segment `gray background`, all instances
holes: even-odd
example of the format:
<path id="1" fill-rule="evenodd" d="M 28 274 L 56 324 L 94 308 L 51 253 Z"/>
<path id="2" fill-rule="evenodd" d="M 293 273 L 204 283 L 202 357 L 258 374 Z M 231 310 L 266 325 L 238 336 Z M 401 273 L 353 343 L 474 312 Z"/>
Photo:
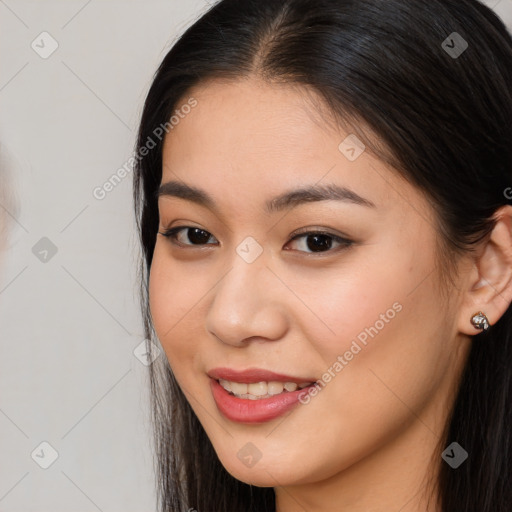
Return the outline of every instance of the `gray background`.
<path id="1" fill-rule="evenodd" d="M 147 362 L 139 351 L 140 359 L 133 353 L 144 339 L 139 315 L 135 266 L 138 255 L 131 201 L 131 173 L 101 200 L 92 195 L 130 158 L 140 112 L 153 72 L 178 34 L 207 8 L 205 0 L 129 1 L 48 1 L 0 0 L 0 219 L 9 219 L 9 238 L 0 254 L 0 512 L 150 511 L 155 509 L 154 479 L 147 402 Z M 491 0 L 487 2 L 512 28 L 512 0 Z M 58 43 L 57 49 L 49 57 L 47 53 Z"/>

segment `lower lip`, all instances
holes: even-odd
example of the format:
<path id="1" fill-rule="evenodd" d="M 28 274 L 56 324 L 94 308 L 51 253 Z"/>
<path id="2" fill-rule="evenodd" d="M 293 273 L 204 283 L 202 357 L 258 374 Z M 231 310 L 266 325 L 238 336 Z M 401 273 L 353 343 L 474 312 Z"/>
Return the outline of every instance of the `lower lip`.
<path id="1" fill-rule="evenodd" d="M 302 392 L 307 393 L 308 388 L 298 389 L 292 392 L 285 392 L 268 398 L 255 400 L 239 398 L 230 394 L 214 379 L 211 379 L 211 388 L 213 396 L 218 408 L 222 414 L 230 420 L 243 423 L 259 423 L 269 421 L 282 415 L 294 407 L 299 403 L 299 397 Z"/>

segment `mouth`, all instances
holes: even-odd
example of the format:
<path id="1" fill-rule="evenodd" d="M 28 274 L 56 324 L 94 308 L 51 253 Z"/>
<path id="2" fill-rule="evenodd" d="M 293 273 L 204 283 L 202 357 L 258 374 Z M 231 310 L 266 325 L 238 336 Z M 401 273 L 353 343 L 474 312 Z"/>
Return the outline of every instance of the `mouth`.
<path id="1" fill-rule="evenodd" d="M 285 413 L 301 402 L 301 396 L 308 393 L 308 388 L 316 384 L 316 379 L 308 377 L 295 377 L 259 369 L 251 369 L 240 371 L 224 368 L 218 368 L 208 372 L 212 394 L 218 409 L 223 416 L 232 421 L 243 423 L 259 423 L 271 420 Z"/>

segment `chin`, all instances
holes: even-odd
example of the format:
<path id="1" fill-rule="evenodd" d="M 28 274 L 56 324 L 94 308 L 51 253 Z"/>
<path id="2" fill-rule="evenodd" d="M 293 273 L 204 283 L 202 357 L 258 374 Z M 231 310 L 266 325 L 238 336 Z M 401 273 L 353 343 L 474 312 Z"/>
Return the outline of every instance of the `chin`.
<path id="1" fill-rule="evenodd" d="M 286 486 L 298 484 L 307 483 L 307 476 L 298 471 L 299 467 L 288 467 L 278 460 L 279 457 L 274 459 L 260 460 L 251 467 L 246 467 L 239 459 L 236 453 L 229 461 L 220 460 L 223 466 L 229 474 L 238 480 L 247 484 L 259 487 L 267 487 Z"/>
<path id="2" fill-rule="evenodd" d="M 256 469 L 256 467 L 244 469 L 236 468 L 231 472 L 227 467 L 226 469 L 234 478 L 249 485 L 260 487 L 267 487 L 286 486 L 293 485 L 300 482 L 296 481 L 293 474 L 291 474 L 282 468 L 278 472 L 275 465 L 267 471 L 265 468 Z"/>

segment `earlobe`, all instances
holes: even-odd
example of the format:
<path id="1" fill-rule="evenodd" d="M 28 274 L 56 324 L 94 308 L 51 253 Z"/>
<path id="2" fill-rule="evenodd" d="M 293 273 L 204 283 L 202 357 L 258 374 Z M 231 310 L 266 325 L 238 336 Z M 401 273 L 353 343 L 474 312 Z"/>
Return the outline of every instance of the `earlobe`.
<path id="1" fill-rule="evenodd" d="M 512 205 L 507 205 L 502 207 L 495 213 L 496 223 L 493 230 L 487 238 L 483 246 L 474 260 L 470 278 L 467 282 L 467 289 L 464 303 L 460 309 L 459 330 L 468 335 L 474 335 L 491 328 L 501 317 L 510 306 L 512 299 Z"/>

